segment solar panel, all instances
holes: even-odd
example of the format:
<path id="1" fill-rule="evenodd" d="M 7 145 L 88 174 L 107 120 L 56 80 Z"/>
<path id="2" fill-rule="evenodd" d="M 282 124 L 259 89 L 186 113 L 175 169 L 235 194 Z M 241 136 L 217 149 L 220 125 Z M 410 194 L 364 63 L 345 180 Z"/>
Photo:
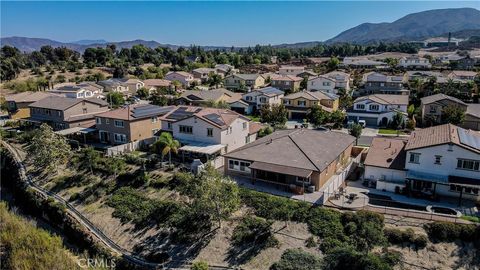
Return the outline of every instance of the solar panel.
<path id="1" fill-rule="evenodd" d="M 216 124 L 221 125 L 225 125 L 225 123 L 221 117 L 219 116 L 221 115 L 215 114 L 207 114 L 209 115 L 205 115 L 204 117 L 209 120 L 215 123 Z"/>
<path id="2" fill-rule="evenodd" d="M 460 139 L 461 144 L 463 144 L 471 147 L 476 149 L 480 149 L 480 136 L 476 136 L 472 134 L 466 130 L 462 128 L 458 128 L 459 139 Z"/>
<path id="3" fill-rule="evenodd" d="M 171 108 L 167 108 L 154 105 L 147 105 L 143 106 L 135 107 L 132 111 L 132 116 L 136 118 L 147 117 L 149 116 L 162 115 L 168 112 Z"/>

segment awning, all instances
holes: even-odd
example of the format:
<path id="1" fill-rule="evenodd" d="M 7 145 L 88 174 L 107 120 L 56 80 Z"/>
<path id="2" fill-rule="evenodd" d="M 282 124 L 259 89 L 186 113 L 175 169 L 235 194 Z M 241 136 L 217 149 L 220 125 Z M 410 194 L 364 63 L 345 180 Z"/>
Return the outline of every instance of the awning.
<path id="1" fill-rule="evenodd" d="M 211 144 L 199 142 L 187 142 L 189 143 L 185 145 L 180 148 L 179 149 L 179 150 L 184 151 L 198 153 L 204 154 L 208 154 L 210 155 L 218 152 L 225 148 L 225 145 L 221 144 Z"/>
<path id="2" fill-rule="evenodd" d="M 298 168 L 285 166 L 283 165 L 278 165 L 269 163 L 259 162 L 257 161 L 252 163 L 249 167 L 251 168 L 249 169 L 256 169 L 264 171 L 272 172 L 302 177 L 307 178 L 311 175 L 313 171 L 308 169 Z"/>
<path id="3" fill-rule="evenodd" d="M 469 178 L 468 177 L 452 176 L 450 175 L 448 178 L 448 182 L 454 184 L 460 184 L 473 185 L 480 186 L 480 181 L 479 179 Z"/>
<path id="4" fill-rule="evenodd" d="M 416 171 L 408 170 L 406 176 L 407 179 L 412 180 L 416 180 L 432 182 L 441 183 L 448 183 L 448 176 L 429 173 Z"/>
<path id="5" fill-rule="evenodd" d="M 43 123 L 42 120 L 38 119 L 35 119 L 30 117 L 28 118 L 19 118 L 18 121 L 28 122 L 33 123 L 39 123 L 39 124 Z"/>
<path id="6" fill-rule="evenodd" d="M 57 134 L 62 135 L 67 135 L 77 133 L 87 134 L 93 132 L 97 130 L 93 128 L 77 127 L 72 127 L 74 128 L 70 128 L 54 132 Z"/>

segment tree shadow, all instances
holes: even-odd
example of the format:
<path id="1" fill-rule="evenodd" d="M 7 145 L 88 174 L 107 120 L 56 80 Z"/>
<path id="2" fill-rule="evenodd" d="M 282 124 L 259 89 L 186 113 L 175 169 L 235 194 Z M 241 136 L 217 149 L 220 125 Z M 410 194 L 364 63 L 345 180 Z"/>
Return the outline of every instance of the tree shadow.
<path id="1" fill-rule="evenodd" d="M 456 254 L 452 254 L 452 257 L 456 255 L 459 259 L 455 262 L 454 269 L 479 269 L 480 265 L 480 249 L 476 248 L 473 243 L 468 243 L 460 241 L 457 241 L 456 244 L 459 248 Z"/>

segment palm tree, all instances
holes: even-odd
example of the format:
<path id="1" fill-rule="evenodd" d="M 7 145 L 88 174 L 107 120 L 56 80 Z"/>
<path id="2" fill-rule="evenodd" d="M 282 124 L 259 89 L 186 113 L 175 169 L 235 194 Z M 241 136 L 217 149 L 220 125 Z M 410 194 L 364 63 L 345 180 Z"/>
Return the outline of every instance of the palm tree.
<path id="1" fill-rule="evenodd" d="M 173 152 L 177 155 L 180 144 L 178 140 L 175 140 L 171 134 L 167 132 L 162 132 L 159 138 L 154 144 L 154 149 L 156 152 L 160 152 L 162 155 L 162 159 L 168 152 L 169 158 L 169 163 L 171 166 L 171 152 Z"/>

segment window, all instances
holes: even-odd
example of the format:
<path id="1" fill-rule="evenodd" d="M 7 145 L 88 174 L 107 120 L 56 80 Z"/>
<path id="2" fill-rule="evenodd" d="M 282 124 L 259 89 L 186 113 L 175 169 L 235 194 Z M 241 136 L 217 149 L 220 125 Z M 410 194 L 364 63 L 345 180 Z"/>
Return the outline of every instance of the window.
<path id="1" fill-rule="evenodd" d="M 437 113 L 437 107 L 435 106 L 430 106 L 430 113 Z"/>
<path id="2" fill-rule="evenodd" d="M 207 136 L 209 137 L 213 137 L 213 128 L 207 128 Z"/>
<path id="3" fill-rule="evenodd" d="M 245 144 L 251 143 L 250 142 L 250 136 L 246 136 L 245 140 Z"/>
<path id="4" fill-rule="evenodd" d="M 410 163 L 414 163 L 419 164 L 419 161 L 420 153 L 410 153 L 409 163 L 410 161 Z"/>
<path id="5" fill-rule="evenodd" d="M 167 128 L 171 130 L 172 128 L 172 123 L 168 122 L 167 124 Z"/>
<path id="6" fill-rule="evenodd" d="M 260 103 L 266 103 L 267 100 L 265 99 L 267 98 L 261 97 L 260 99 Z"/>
<path id="7" fill-rule="evenodd" d="M 154 135 L 160 130 L 158 129 L 152 129 L 152 136 L 156 136 Z"/>
<path id="8" fill-rule="evenodd" d="M 283 102 L 285 105 L 289 105 L 290 104 L 290 100 L 283 100 Z"/>
<path id="9" fill-rule="evenodd" d="M 441 165 L 439 164 L 441 164 L 441 160 L 442 156 L 438 155 L 435 155 L 435 164 Z"/>
<path id="10" fill-rule="evenodd" d="M 250 173 L 251 171 L 249 167 L 250 166 L 250 162 L 245 161 L 233 160 L 229 160 L 229 162 L 228 166 L 229 170 L 239 171 L 241 172 Z"/>
<path id="11" fill-rule="evenodd" d="M 48 109 L 44 112 L 48 115 L 51 115 L 51 111 Z"/>
<path id="12" fill-rule="evenodd" d="M 297 175 L 296 179 L 296 183 L 297 182 L 304 184 L 309 184 L 310 182 L 310 178 L 298 177 Z"/>
<path id="13" fill-rule="evenodd" d="M 191 126 L 186 126 L 180 125 L 179 127 L 179 131 L 180 133 L 191 134 L 193 133 L 193 127 Z"/>
<path id="14" fill-rule="evenodd" d="M 60 117 L 61 115 L 61 111 L 55 111 L 57 112 L 57 116 Z"/>
<path id="15" fill-rule="evenodd" d="M 125 134 L 121 134 L 115 133 L 114 136 L 114 140 L 115 142 L 126 143 L 127 141 L 126 136 Z"/>
<path id="16" fill-rule="evenodd" d="M 156 123 L 158 119 L 158 117 L 154 116 L 155 117 L 151 117 L 151 121 L 152 123 Z"/>
<path id="17" fill-rule="evenodd" d="M 330 82 L 323 82 L 323 86 L 330 86 Z"/>
<path id="18" fill-rule="evenodd" d="M 369 109 L 373 111 L 378 111 L 379 109 L 379 105 L 373 104 L 369 106 Z"/>
<path id="19" fill-rule="evenodd" d="M 123 128 L 124 126 L 124 121 L 120 120 L 114 120 L 114 123 L 115 127 L 119 127 Z"/>
<path id="20" fill-rule="evenodd" d="M 247 123 L 245 122 L 241 125 L 243 125 L 243 130 L 246 130 L 247 128 Z"/>
<path id="21" fill-rule="evenodd" d="M 365 104 L 357 104 L 356 107 L 356 109 L 363 110 L 365 109 Z"/>
<path id="22" fill-rule="evenodd" d="M 250 96 L 246 96 L 246 100 L 248 101 L 252 101 L 252 97 Z"/>
<path id="23" fill-rule="evenodd" d="M 470 170 L 479 171 L 480 169 L 480 161 L 476 160 L 458 159 L 457 164 L 457 169 Z"/>
<path id="24" fill-rule="evenodd" d="M 87 114 L 87 108 L 83 108 L 83 114 Z"/>
<path id="25" fill-rule="evenodd" d="M 109 124 L 109 118 L 105 118 L 105 123 L 108 124 Z"/>
<path id="26" fill-rule="evenodd" d="M 452 192 L 462 192 L 469 194 L 478 195 L 479 193 L 479 189 L 477 188 L 475 188 L 464 186 L 454 184 L 450 184 L 450 189 L 448 189 Z"/>
<path id="27" fill-rule="evenodd" d="M 101 124 L 101 118 L 97 117 L 96 120 L 96 124 Z"/>
<path id="28" fill-rule="evenodd" d="M 306 101 L 298 101 L 298 106 L 306 106 Z"/>

